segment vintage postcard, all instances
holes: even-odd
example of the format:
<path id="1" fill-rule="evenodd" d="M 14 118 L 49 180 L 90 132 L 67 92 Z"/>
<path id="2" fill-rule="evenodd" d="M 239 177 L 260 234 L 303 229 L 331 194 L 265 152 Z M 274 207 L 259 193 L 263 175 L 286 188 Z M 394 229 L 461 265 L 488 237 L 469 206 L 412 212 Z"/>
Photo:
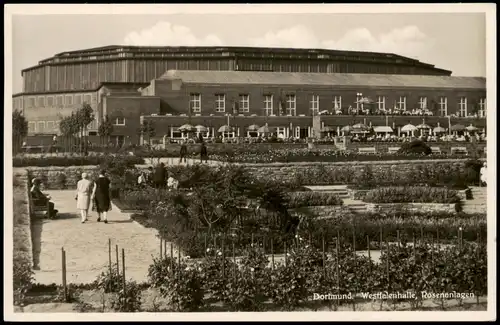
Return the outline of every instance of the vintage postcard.
<path id="1" fill-rule="evenodd" d="M 5 132 L 4 235 L 5 277 L 4 306 L 7 320 L 417 320 L 496 320 L 496 9 L 494 4 L 254 5 L 134 5 L 5 5 Z"/>

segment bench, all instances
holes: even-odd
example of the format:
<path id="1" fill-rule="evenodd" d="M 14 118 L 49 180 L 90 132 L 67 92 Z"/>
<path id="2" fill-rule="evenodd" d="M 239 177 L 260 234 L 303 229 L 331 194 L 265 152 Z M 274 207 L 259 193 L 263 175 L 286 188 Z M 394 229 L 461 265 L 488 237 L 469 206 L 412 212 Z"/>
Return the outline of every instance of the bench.
<path id="1" fill-rule="evenodd" d="M 467 148 L 465 147 L 452 147 L 451 150 L 451 154 L 468 154 Z"/>
<path id="2" fill-rule="evenodd" d="M 431 150 L 433 154 L 441 154 L 442 152 L 441 153 L 441 148 L 439 147 L 430 147 Z"/>
<path id="3" fill-rule="evenodd" d="M 400 147 L 389 147 L 388 149 L 388 153 L 397 153 L 399 151 Z"/>
<path id="4" fill-rule="evenodd" d="M 363 148 L 358 148 L 358 153 L 363 154 L 376 154 L 376 148 L 374 147 L 361 147 Z"/>
<path id="5" fill-rule="evenodd" d="M 47 217 L 51 218 L 54 216 L 49 216 L 50 205 L 48 199 L 47 201 L 42 203 L 42 202 L 35 200 L 33 200 L 30 189 L 29 191 L 28 189 L 29 205 L 29 209 L 30 215 L 31 217 L 35 217 L 39 216 L 43 218 Z"/>

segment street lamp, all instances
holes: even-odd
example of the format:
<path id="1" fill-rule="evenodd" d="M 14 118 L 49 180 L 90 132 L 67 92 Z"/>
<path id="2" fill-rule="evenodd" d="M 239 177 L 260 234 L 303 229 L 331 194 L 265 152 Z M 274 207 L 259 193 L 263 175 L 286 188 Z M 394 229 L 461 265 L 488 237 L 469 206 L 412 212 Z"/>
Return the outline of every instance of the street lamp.
<path id="1" fill-rule="evenodd" d="M 362 96 L 362 93 L 357 93 L 357 107 L 358 111 L 359 109 L 363 110 L 363 103 L 361 102 L 363 94 Z"/>

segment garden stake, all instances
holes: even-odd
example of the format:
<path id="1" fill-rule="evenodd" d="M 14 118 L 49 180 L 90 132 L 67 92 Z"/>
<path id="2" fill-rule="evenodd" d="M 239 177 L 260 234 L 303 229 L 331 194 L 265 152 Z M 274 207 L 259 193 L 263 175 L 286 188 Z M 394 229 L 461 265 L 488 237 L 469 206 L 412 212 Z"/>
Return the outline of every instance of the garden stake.
<path id="1" fill-rule="evenodd" d="M 386 267 L 387 285 L 387 292 L 390 293 L 390 272 L 389 274 L 390 260 L 389 262 L 390 252 L 389 245 L 386 238 L 386 256 L 387 254 L 386 263 Z M 381 304 L 380 309 L 382 309 L 383 303 L 383 299 L 381 299 Z"/>
<path id="2" fill-rule="evenodd" d="M 431 264 L 433 270 L 434 268 L 434 238 L 432 234 L 431 236 Z"/>
<path id="3" fill-rule="evenodd" d="M 181 264 L 181 256 L 180 249 L 178 246 L 178 253 L 177 251 L 178 259 L 178 264 L 180 270 Z"/>
<path id="4" fill-rule="evenodd" d="M 397 230 L 397 238 L 398 248 L 400 248 L 400 232 L 401 231 Z"/>
<path id="5" fill-rule="evenodd" d="M 439 230 L 440 229 L 436 230 L 436 242 L 438 246 L 438 249 L 440 244 L 439 243 Z"/>
<path id="6" fill-rule="evenodd" d="M 112 259 L 111 244 L 111 240 L 112 239 L 108 238 L 108 252 L 109 268 L 109 275 L 111 278 L 112 270 Z"/>
<path id="7" fill-rule="evenodd" d="M 368 258 L 370 262 L 370 269 L 371 267 L 371 257 L 370 242 L 369 235 L 367 235 L 367 246 L 368 254 Z"/>
<path id="8" fill-rule="evenodd" d="M 204 239 L 205 256 L 207 256 L 207 235 L 205 232 L 204 237 L 205 241 Z"/>
<path id="9" fill-rule="evenodd" d="M 252 232 L 251 237 L 251 247 L 255 246 L 254 245 L 254 235 Z"/>
<path id="10" fill-rule="evenodd" d="M 380 231 L 379 245 L 381 252 L 382 250 L 383 234 L 383 232 L 382 228 L 381 226 Z"/>
<path id="11" fill-rule="evenodd" d="M 216 246 L 217 248 L 216 243 L 217 245 L 216 241 L 217 237 L 216 239 L 216 234 L 214 234 L 214 252 L 216 255 Z"/>
<path id="12" fill-rule="evenodd" d="M 274 251 L 273 242 L 273 238 L 271 235 L 271 262 L 272 270 L 274 270 Z"/>
<path id="13" fill-rule="evenodd" d="M 420 238 L 422 244 L 423 242 L 424 244 L 424 236 L 423 227 L 420 228 L 421 232 L 421 240 Z"/>
<path id="14" fill-rule="evenodd" d="M 413 234 L 413 252 L 415 263 L 416 261 L 416 241 L 415 234 Z"/>
<path id="15" fill-rule="evenodd" d="M 119 252 L 118 245 L 115 245 L 116 257 L 117 271 L 118 276 L 119 274 Z"/>
<path id="16" fill-rule="evenodd" d="M 336 245 L 336 273 L 337 291 L 337 295 L 341 294 L 340 293 L 340 262 L 339 253 L 340 243 L 339 232 L 337 232 Z M 336 309 L 338 309 L 340 302 L 339 300 L 336 300 Z"/>
<path id="17" fill-rule="evenodd" d="M 285 265 L 286 268 L 287 264 L 287 248 L 286 239 L 284 242 L 284 255 L 285 261 L 284 259 Z"/>
<path id="18" fill-rule="evenodd" d="M 167 256 L 167 242 L 165 239 L 163 242 L 164 248 L 163 250 L 164 256 L 165 259 Z"/>
<path id="19" fill-rule="evenodd" d="M 353 255 L 355 261 L 356 255 L 356 243 L 355 230 L 353 227 Z"/>
<path id="20" fill-rule="evenodd" d="M 233 238 L 232 244 L 232 248 L 233 262 L 233 277 L 236 278 L 237 271 L 236 270 L 236 260 L 235 247 L 235 243 Z"/>
<path id="21" fill-rule="evenodd" d="M 125 297 L 126 287 L 126 282 L 125 265 L 125 252 L 123 248 L 122 249 L 122 264 L 123 282 L 123 289 L 124 295 Z"/>
<path id="22" fill-rule="evenodd" d="M 325 249 L 325 239 L 323 234 L 322 239 L 322 253 L 323 265 L 323 269 L 324 275 L 326 278 L 326 258 L 325 254 L 326 256 Z"/>
<path id="23" fill-rule="evenodd" d="M 163 259 L 163 251 L 162 253 L 163 245 L 163 238 L 160 237 L 160 259 Z"/>
<path id="24" fill-rule="evenodd" d="M 224 235 L 221 240 L 222 240 L 221 246 L 222 254 L 222 279 L 224 279 L 225 273 L 225 235 Z"/>
<path id="25" fill-rule="evenodd" d="M 462 236 L 462 230 L 463 229 L 459 228 L 459 237 L 458 235 L 459 239 L 459 247 L 461 251 L 462 248 L 462 243 L 463 245 Z"/>
<path id="26" fill-rule="evenodd" d="M 64 248 L 61 248 L 62 256 L 62 279 L 63 289 L 64 301 L 68 301 L 67 285 L 66 272 L 66 254 Z"/>

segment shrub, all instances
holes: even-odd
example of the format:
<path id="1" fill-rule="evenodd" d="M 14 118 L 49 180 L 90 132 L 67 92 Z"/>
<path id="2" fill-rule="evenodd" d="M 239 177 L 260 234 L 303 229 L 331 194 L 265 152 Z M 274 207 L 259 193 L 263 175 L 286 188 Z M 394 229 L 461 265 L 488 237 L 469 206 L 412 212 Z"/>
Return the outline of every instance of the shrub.
<path id="1" fill-rule="evenodd" d="M 406 142 L 402 144 L 398 152 L 398 153 L 403 154 L 414 154 L 429 155 L 432 153 L 432 149 L 423 141 L 417 139 L 410 142 Z"/>
<path id="2" fill-rule="evenodd" d="M 66 189 L 67 187 L 67 179 L 66 174 L 62 173 L 58 173 L 56 177 L 56 183 L 58 188 L 61 189 Z"/>
<path id="3" fill-rule="evenodd" d="M 368 191 L 364 198 L 364 202 L 375 203 L 452 203 L 457 203 L 461 201 L 457 192 L 446 188 L 424 187 L 419 187 L 415 186 L 413 187 L 382 187 Z"/>
<path id="4" fill-rule="evenodd" d="M 288 194 L 289 199 L 288 208 L 296 208 L 306 206 L 329 206 L 342 205 L 343 203 L 342 199 L 337 195 L 330 193 L 325 193 L 319 192 L 310 191 L 306 192 L 293 192 Z"/>
<path id="5" fill-rule="evenodd" d="M 161 287 L 161 292 L 165 297 L 169 297 L 174 307 L 178 311 L 191 311 L 191 312 L 199 310 L 204 305 L 204 292 L 202 283 L 203 275 L 203 269 L 197 265 L 189 266 L 182 264 L 173 275 L 172 273 L 171 280 L 168 284 Z"/>
<path id="6" fill-rule="evenodd" d="M 118 295 L 112 299 L 111 303 L 111 307 L 117 312 L 135 312 L 140 311 L 141 307 L 141 296 L 142 290 L 140 286 L 134 281 L 130 281 L 125 284 L 125 289 L 122 284 L 122 286 L 118 292 Z"/>
<path id="7" fill-rule="evenodd" d="M 20 256 L 16 256 L 14 253 L 13 270 L 13 283 L 14 301 L 14 305 L 22 306 L 23 305 L 26 294 L 31 288 L 34 282 L 34 273 L 31 266 L 31 261 L 28 260 Z"/>
<path id="8" fill-rule="evenodd" d="M 118 292 L 122 289 L 123 285 L 123 277 L 119 273 L 116 264 L 113 264 L 111 270 L 107 267 L 105 271 L 101 272 L 93 283 L 96 289 L 102 290 L 107 293 L 112 292 Z"/>
<path id="9" fill-rule="evenodd" d="M 17 157 L 13 158 L 13 167 L 40 167 L 59 166 L 63 167 L 74 166 L 101 165 L 106 162 L 118 159 L 125 161 L 129 164 L 135 165 L 136 164 L 145 164 L 144 159 L 140 157 L 128 156 L 123 155 L 119 156 L 113 156 L 109 155 L 103 156 L 80 156 L 82 157 L 67 155 L 69 156 L 56 156 L 34 157 Z"/>

